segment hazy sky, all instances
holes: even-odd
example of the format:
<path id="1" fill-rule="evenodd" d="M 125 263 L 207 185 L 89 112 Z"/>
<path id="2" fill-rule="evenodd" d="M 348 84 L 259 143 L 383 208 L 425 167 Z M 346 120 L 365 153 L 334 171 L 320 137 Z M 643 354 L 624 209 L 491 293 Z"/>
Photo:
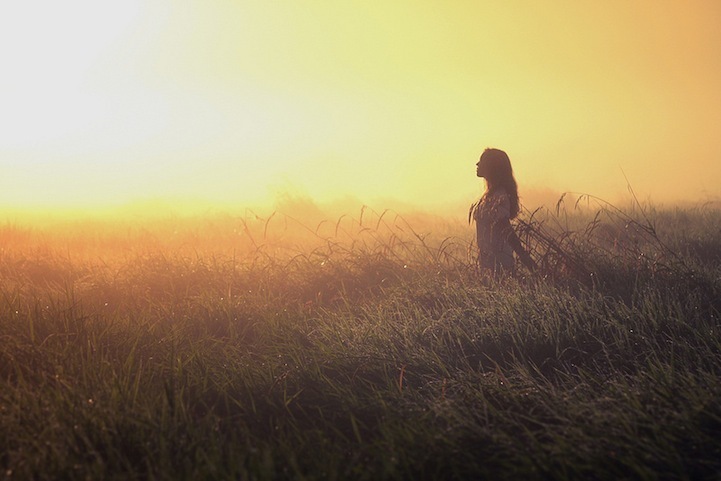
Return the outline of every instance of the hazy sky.
<path id="1" fill-rule="evenodd" d="M 485 146 L 495 146 L 509 152 L 521 190 L 578 191 L 613 199 L 626 191 L 625 174 L 639 196 L 658 202 L 705 199 L 721 196 L 721 4 L 718 0 L 634 1 L 414 1 L 73 0 L 7 0 L 0 4 L 0 207 L 100 206 L 149 199 L 188 199 L 221 205 L 265 202 L 286 189 L 326 201 L 351 196 L 368 203 L 391 199 L 427 206 L 469 202 L 482 191 L 475 174 L 475 161 Z"/>

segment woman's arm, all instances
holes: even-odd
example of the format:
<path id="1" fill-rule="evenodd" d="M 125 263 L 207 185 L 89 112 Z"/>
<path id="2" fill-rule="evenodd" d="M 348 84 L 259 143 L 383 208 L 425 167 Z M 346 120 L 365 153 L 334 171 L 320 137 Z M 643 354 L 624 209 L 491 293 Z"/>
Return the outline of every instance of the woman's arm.
<path id="1" fill-rule="evenodd" d="M 508 218 L 504 218 L 497 221 L 494 227 L 501 235 L 501 239 L 504 239 L 511 246 L 513 250 L 518 256 L 523 265 L 527 267 L 532 272 L 537 270 L 537 266 L 529 254 L 524 248 L 519 238 L 512 227 Z"/>

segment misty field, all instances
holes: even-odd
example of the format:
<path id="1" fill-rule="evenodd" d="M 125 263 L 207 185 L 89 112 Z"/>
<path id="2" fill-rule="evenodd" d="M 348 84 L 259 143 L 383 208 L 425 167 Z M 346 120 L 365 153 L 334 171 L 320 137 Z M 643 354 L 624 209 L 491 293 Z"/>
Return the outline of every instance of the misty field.
<path id="1" fill-rule="evenodd" d="M 157 221 L 67 222 L 35 228 L 9 222 L 0 227 L 0 469 L 1 479 L 206 479 L 210 480 L 391 479 L 719 479 L 721 457 L 721 212 L 712 206 L 660 209 L 638 207 L 622 210 L 588 199 L 584 203 L 523 214 L 516 228 L 542 268 L 531 274 L 519 266 L 515 278 L 492 278 L 474 267 L 473 229 L 461 220 L 366 209 L 330 221 L 282 214 L 165 219 Z"/>

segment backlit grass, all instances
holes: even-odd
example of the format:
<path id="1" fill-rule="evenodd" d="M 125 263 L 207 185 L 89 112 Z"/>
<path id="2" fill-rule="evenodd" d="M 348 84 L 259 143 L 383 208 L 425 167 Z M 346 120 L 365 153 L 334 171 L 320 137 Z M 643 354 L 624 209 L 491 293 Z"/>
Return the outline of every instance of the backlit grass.
<path id="1" fill-rule="evenodd" d="M 491 279 L 473 267 L 472 228 L 440 219 L 371 212 L 313 224 L 278 215 L 167 220 L 153 224 L 77 224 L 45 229 L 8 224 L 0 229 L 0 473 L 7 479 L 712 479 L 721 471 L 721 230 L 721 213 L 707 208 L 645 212 L 613 212 L 604 207 L 565 214 L 540 212 L 523 217 L 524 238 L 545 270 L 531 275 L 520 267 L 516 278 Z"/>

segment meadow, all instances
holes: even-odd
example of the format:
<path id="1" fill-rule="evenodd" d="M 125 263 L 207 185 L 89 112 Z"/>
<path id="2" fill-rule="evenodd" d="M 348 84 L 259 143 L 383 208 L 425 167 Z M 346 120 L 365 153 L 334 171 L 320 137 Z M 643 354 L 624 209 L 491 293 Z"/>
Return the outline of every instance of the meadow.
<path id="1" fill-rule="evenodd" d="M 712 205 L 662 209 L 637 205 L 621 209 L 588 197 L 523 214 L 515 226 L 541 268 L 532 274 L 520 266 L 514 277 L 492 277 L 474 265 L 473 229 L 462 221 L 428 215 L 366 209 L 330 220 L 277 213 L 158 219 L 154 221 L 68 221 L 39 227 L 7 222 L 0 229 L 0 478 L 9 480 L 106 479 L 210 480 L 553 479 L 718 479 L 721 467 L 721 210 Z"/>

